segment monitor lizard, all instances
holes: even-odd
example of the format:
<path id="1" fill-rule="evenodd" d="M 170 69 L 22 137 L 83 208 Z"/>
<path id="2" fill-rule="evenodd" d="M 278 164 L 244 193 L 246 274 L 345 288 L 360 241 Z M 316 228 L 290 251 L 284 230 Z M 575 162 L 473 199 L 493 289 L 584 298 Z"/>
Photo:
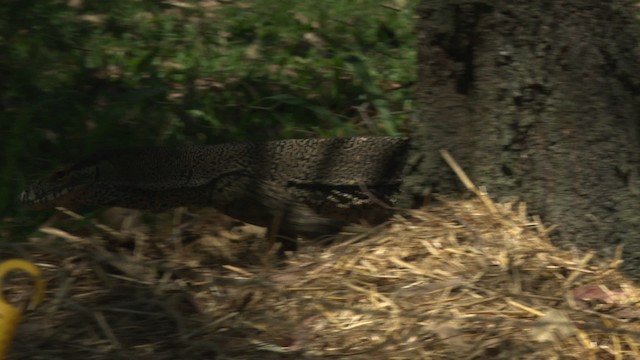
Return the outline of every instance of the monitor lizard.
<path id="1" fill-rule="evenodd" d="M 113 206 L 141 209 L 163 209 L 182 206 L 210 206 L 238 220 L 270 228 L 278 218 L 278 234 L 310 238 L 336 232 L 349 223 L 364 221 L 370 224 L 383 223 L 391 214 L 395 196 L 399 189 L 408 146 L 408 139 L 401 137 L 351 137 L 353 138 L 297 139 L 249 143 L 236 143 L 213 145 L 185 145 L 173 147 L 139 147 L 103 152 L 57 170 L 28 187 L 20 196 L 21 203 L 36 209 L 44 209 L 59 206 L 74 208 L 85 206 Z"/>

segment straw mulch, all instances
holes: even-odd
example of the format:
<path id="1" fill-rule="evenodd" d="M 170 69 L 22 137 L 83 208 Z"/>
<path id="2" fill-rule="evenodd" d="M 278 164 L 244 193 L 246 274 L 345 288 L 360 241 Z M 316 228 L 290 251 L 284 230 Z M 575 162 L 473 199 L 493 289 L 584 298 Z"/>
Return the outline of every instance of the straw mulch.
<path id="1" fill-rule="evenodd" d="M 640 359 L 639 288 L 617 271 L 620 259 L 598 264 L 592 254 L 562 251 L 552 245 L 547 236 L 549 231 L 539 221 L 527 217 L 524 204 L 493 204 L 483 194 L 471 200 L 442 200 L 428 208 L 399 214 L 390 222 L 361 235 L 342 236 L 331 244 L 305 243 L 283 263 L 268 254 L 261 230 L 223 220 L 217 215 L 189 215 L 180 211 L 156 217 L 154 222 L 136 220 L 132 212 L 124 212 L 118 231 L 79 217 L 44 225 L 38 235 L 21 243 L 0 249 L 0 256 L 22 256 L 41 266 L 49 283 L 45 305 L 28 312 L 22 322 L 9 359 L 450 359 Z"/>

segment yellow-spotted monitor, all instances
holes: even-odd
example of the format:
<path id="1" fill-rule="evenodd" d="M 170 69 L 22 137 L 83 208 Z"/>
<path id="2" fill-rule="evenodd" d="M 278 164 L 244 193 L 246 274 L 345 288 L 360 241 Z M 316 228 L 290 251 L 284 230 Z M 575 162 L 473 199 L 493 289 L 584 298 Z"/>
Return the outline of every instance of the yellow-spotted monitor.
<path id="1" fill-rule="evenodd" d="M 346 138 L 280 140 L 267 142 L 211 145 L 187 145 L 172 147 L 147 147 L 123 149 L 101 153 L 60 169 L 34 183 L 19 196 L 24 205 L 42 209 L 59 206 L 74 208 L 86 206 L 114 206 L 139 209 L 163 209 L 184 206 L 209 206 L 241 221 L 269 228 L 277 224 L 277 234 L 287 237 L 303 236 L 309 238 L 337 232 L 346 224 L 364 222 L 371 224 L 383 223 L 392 213 L 392 208 L 402 180 L 402 173 L 408 148 L 408 139 L 400 137 L 354 137 Z"/>

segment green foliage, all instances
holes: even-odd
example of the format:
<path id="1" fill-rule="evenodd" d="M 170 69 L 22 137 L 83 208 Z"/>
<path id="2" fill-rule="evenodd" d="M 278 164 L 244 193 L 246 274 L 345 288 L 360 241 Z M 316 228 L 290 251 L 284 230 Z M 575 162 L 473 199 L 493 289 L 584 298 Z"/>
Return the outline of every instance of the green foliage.
<path id="1" fill-rule="evenodd" d="M 211 143 L 249 139 L 258 140 L 313 135 L 342 136 L 359 134 L 399 134 L 412 108 L 410 89 L 415 77 L 414 0 L 377 1 L 373 0 L 299 0 L 218 2 L 214 1 L 88 0 L 7 0 L 0 3 L 0 103 L 3 113 L 0 125 L 0 214 L 16 203 L 17 193 L 27 182 L 58 163 L 74 159 L 98 149 L 130 145 L 187 142 Z"/>

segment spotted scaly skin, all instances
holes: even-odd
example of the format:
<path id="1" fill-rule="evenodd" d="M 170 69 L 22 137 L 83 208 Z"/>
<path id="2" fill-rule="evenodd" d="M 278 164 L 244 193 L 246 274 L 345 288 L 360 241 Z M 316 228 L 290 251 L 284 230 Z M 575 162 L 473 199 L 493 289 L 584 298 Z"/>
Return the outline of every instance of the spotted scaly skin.
<path id="1" fill-rule="evenodd" d="M 354 137 L 346 138 L 278 140 L 269 142 L 210 145 L 188 145 L 173 147 L 152 147 L 124 149 L 98 154 L 72 165 L 60 169 L 33 184 L 21 194 L 20 199 L 23 204 L 34 208 L 43 209 L 59 206 L 74 208 L 85 206 L 114 206 L 142 209 L 163 209 L 181 206 L 211 206 L 239 220 L 261 226 L 269 226 L 276 215 L 282 216 L 281 231 L 290 235 L 316 236 L 337 231 L 347 223 L 363 221 L 374 224 L 388 218 L 402 179 L 402 171 L 408 147 L 408 139 L 399 137 Z"/>

